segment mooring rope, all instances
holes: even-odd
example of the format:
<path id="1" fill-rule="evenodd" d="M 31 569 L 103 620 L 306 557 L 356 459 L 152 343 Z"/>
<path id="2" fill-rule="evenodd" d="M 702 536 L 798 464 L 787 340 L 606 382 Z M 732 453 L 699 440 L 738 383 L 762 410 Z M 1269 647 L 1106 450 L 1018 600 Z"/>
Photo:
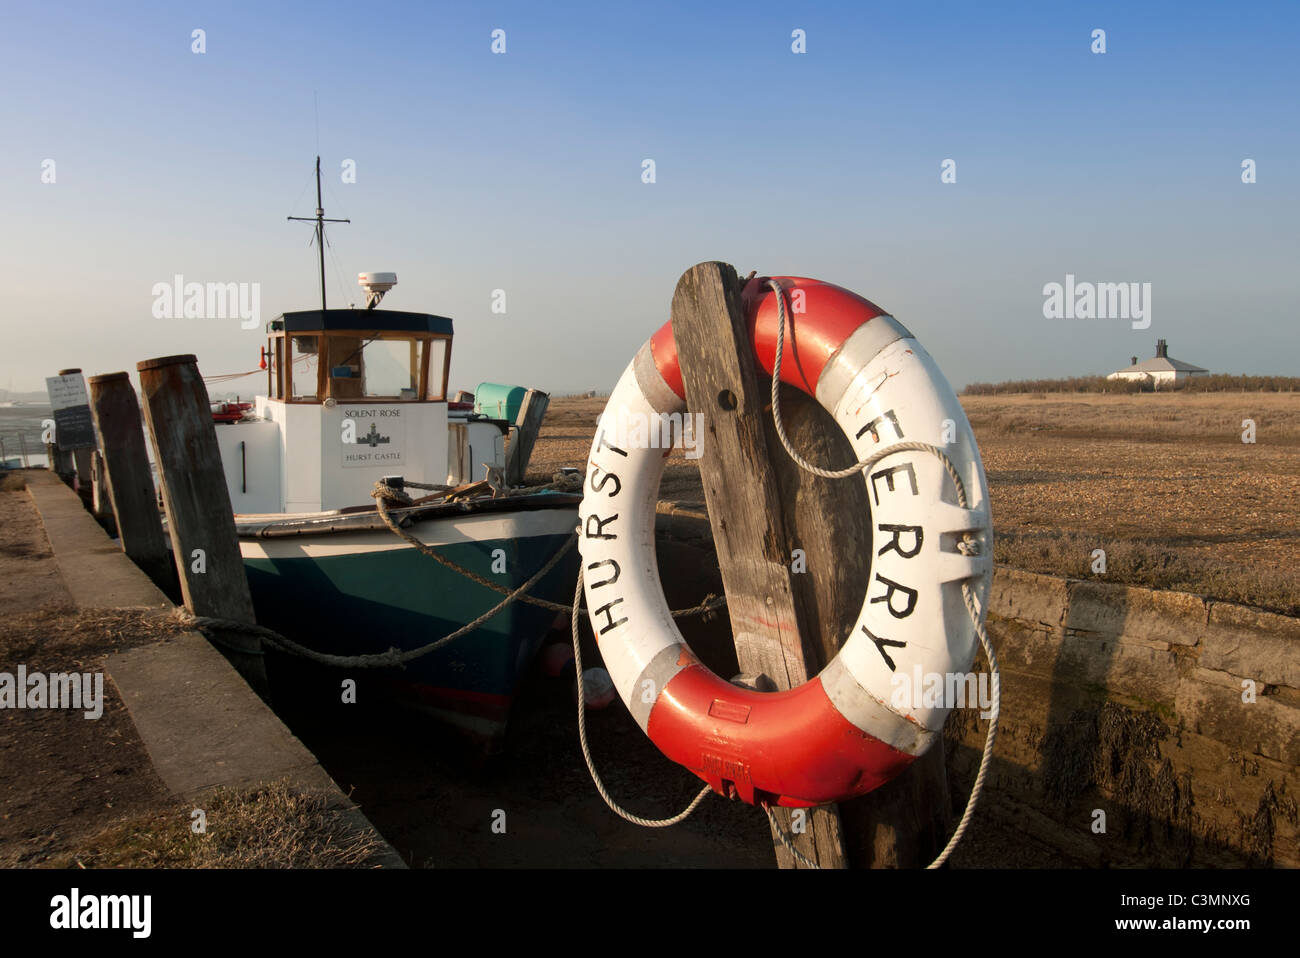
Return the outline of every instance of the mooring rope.
<path id="1" fill-rule="evenodd" d="M 435 551 L 412 534 L 401 528 L 389 514 L 387 502 L 395 502 L 405 506 L 411 504 L 411 499 L 403 492 L 380 481 L 375 484 L 371 494 L 375 498 L 378 513 L 385 524 L 390 530 L 420 552 L 477 584 L 502 594 L 509 594 L 509 588 L 463 567 Z M 698 605 L 686 609 L 672 610 L 671 615 L 677 618 L 709 613 L 725 605 L 727 599 L 709 593 Z M 520 600 L 533 605 L 560 613 L 570 613 L 569 605 L 529 595 L 521 595 Z M 529 487 L 529 492 L 536 492 L 561 486 L 569 488 L 574 480 L 581 487 L 581 477 L 561 477 L 557 473 L 552 484 L 541 487 Z M 435 488 L 427 485 L 408 482 L 404 484 L 422 488 Z"/>
<path id="2" fill-rule="evenodd" d="M 771 386 L 772 413 L 776 430 L 785 451 L 795 463 L 808 472 L 829 479 L 846 478 L 862 472 L 889 455 L 903 451 L 929 452 L 941 461 L 954 484 L 959 507 L 969 509 L 969 503 L 964 483 L 951 459 L 938 447 L 917 440 L 895 443 L 873 453 L 854 465 L 840 470 L 829 470 L 812 464 L 793 449 L 784 428 L 780 410 L 779 388 L 785 336 L 786 316 L 785 293 L 779 282 L 769 278 L 766 284 L 776 292 L 778 307 L 778 332 Z M 946 846 L 927 868 L 934 869 L 944 864 L 963 836 L 972 818 L 987 775 L 997 732 L 1000 707 L 1000 678 L 997 659 L 972 590 L 968 582 L 962 582 L 962 589 L 965 605 L 990 666 L 992 699 L 988 732 L 977 775 L 962 818 Z M 958 549 L 965 555 L 979 555 L 979 541 L 970 533 L 964 533 Z M 784 844 L 794 852 L 793 846 L 775 821 L 769 808 L 768 815 Z M 804 859 L 804 863 L 810 867 L 820 867 Z"/>
<path id="3" fill-rule="evenodd" d="M 686 808 L 676 815 L 665 819 L 646 819 L 626 811 L 609 794 L 595 767 L 588 744 L 585 726 L 585 692 L 582 678 L 583 673 L 579 634 L 579 614 L 582 595 L 583 575 L 580 567 L 571 612 L 571 633 L 575 662 L 575 672 L 577 676 L 577 695 L 578 725 L 581 750 L 589 772 L 599 794 L 613 812 L 631 823 L 648 828 L 658 828 L 672 826 L 686 819 L 712 791 L 711 787 L 705 786 Z"/>
<path id="4" fill-rule="evenodd" d="M 274 648 L 326 665 L 354 668 L 372 668 L 401 667 L 407 662 L 426 655 L 477 628 L 522 596 L 556 566 L 577 542 L 576 533 L 569 537 L 565 545 L 554 553 L 542 568 L 516 589 L 509 592 L 501 602 L 459 629 L 423 646 L 409 650 L 400 650 L 394 647 L 385 652 L 347 656 L 317 652 L 263 626 L 216 617 L 194 615 L 184 608 L 178 608 L 174 614 L 182 624 L 199 629 L 211 639 L 210 630 L 230 631 L 258 637 Z M 239 650 L 246 654 L 258 654 L 256 650 Z M 218 643 L 234 648 L 227 643 Z"/>
<path id="5" fill-rule="evenodd" d="M 242 655 L 262 655 L 261 650 L 240 648 L 220 638 L 219 632 L 230 632 L 257 637 L 275 649 L 319 663 L 338 667 L 359 668 L 403 667 L 405 663 L 428 654 L 481 626 L 516 600 L 522 601 L 558 612 L 570 613 L 570 606 L 534 597 L 527 592 L 542 579 L 577 542 L 577 533 L 573 533 L 563 547 L 553 554 L 543 567 L 519 587 L 513 589 L 479 575 L 447 559 L 397 525 L 388 512 L 386 503 L 392 501 L 410 505 L 410 496 L 379 481 L 373 491 L 378 512 L 389 529 L 422 553 L 461 575 L 504 596 L 503 600 L 472 621 L 445 636 L 417 648 L 403 651 L 393 647 L 383 653 L 340 655 L 318 652 L 262 625 L 218 617 L 194 615 L 182 607 L 172 613 L 179 624 L 200 630 L 211 641 Z M 674 617 L 684 617 L 712 612 L 725 604 L 725 598 L 709 595 L 695 607 L 671 611 Z M 574 477 L 555 475 L 552 485 L 530 488 L 530 493 L 558 487 L 571 489 Z M 422 489 L 445 490 L 446 486 L 406 481 L 404 485 Z M 581 574 L 577 582 L 581 588 Z"/>

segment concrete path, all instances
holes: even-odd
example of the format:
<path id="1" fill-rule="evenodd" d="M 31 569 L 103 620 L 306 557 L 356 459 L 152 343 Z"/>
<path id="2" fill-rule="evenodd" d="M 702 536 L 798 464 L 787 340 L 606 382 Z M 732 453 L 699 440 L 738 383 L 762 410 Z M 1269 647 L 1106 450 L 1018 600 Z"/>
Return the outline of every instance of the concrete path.
<path id="1" fill-rule="evenodd" d="M 121 695 L 160 778 L 179 796 L 193 799 L 219 786 L 235 788 L 286 779 L 297 789 L 328 792 L 331 806 L 344 811 L 354 828 L 374 832 L 373 826 L 315 759 L 228 662 L 202 635 L 190 631 L 176 638 L 106 657 L 105 669 Z M 167 616 L 175 607 L 127 557 L 84 508 L 78 496 L 50 472 L 27 471 L 27 483 L 68 591 L 79 609 L 144 608 Z M 383 845 L 379 859 L 384 867 L 406 867 L 402 859 L 377 832 L 373 835 Z"/>

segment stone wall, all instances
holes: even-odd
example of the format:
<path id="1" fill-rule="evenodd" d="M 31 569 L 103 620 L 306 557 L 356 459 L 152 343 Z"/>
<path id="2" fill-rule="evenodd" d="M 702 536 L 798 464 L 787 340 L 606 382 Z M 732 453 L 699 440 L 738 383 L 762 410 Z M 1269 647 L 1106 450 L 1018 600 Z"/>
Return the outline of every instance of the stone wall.
<path id="1" fill-rule="evenodd" d="M 997 569 L 987 623 L 1002 669 L 1002 716 L 992 766 L 980 811 L 1060 851 L 1062 864 L 1167 867 L 1300 866 L 1297 802 L 1300 787 L 1300 620 L 1185 594 Z M 945 731 L 954 808 L 962 809 L 973 780 L 988 724 L 973 709 L 953 712 Z M 707 516 L 698 503 L 659 503 L 658 534 L 709 548 L 711 536 Z M 1095 831 L 1098 809 L 1105 814 L 1105 833 Z"/>
<path id="2" fill-rule="evenodd" d="M 1014 822 L 1079 862 L 1096 865 L 1209 866 L 1256 865 L 1300 866 L 1297 817 L 1300 764 L 1300 620 L 1182 594 L 997 569 L 987 620 L 1002 672 L 1002 718 L 994 756 L 992 813 Z M 969 787 L 987 726 L 973 711 L 955 712 L 946 731 L 955 790 Z M 1106 813 L 1106 833 L 1094 832 L 1095 810 Z"/>

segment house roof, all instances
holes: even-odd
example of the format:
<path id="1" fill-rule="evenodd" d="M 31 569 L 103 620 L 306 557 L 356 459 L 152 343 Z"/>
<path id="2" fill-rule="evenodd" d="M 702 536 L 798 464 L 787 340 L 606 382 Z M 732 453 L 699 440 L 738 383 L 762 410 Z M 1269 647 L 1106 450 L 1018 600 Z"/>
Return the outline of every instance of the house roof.
<path id="1" fill-rule="evenodd" d="M 1208 373 L 1207 369 L 1182 361 L 1165 357 L 1156 357 L 1116 370 L 1115 373 L 1127 373 L 1140 372 L 1144 373 L 1169 372 Z"/>

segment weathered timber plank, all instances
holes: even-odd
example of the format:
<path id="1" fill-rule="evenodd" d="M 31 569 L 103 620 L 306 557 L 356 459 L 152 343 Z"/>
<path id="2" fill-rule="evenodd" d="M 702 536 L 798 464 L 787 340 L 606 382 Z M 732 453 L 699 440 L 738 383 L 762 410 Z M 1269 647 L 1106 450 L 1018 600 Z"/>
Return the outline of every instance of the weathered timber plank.
<path id="1" fill-rule="evenodd" d="M 714 262 L 697 265 L 680 277 L 673 299 L 672 323 L 690 410 L 704 414 L 706 430 L 700 469 L 740 667 L 745 674 L 765 674 L 779 690 L 795 687 L 809 679 L 809 663 L 817 660 L 816 647 L 806 641 L 805 614 L 793 583 L 782 494 L 772 469 L 773 455 L 785 455 L 780 449 L 769 450 L 763 412 L 766 403 L 739 298 L 740 283 L 732 266 Z M 835 807 L 831 806 L 807 813 L 805 830 L 792 836 L 801 853 L 825 867 L 846 867 Z M 797 867 L 792 855 L 773 838 L 780 867 Z M 792 831 L 792 813 L 777 808 L 777 819 L 788 833 Z"/>

